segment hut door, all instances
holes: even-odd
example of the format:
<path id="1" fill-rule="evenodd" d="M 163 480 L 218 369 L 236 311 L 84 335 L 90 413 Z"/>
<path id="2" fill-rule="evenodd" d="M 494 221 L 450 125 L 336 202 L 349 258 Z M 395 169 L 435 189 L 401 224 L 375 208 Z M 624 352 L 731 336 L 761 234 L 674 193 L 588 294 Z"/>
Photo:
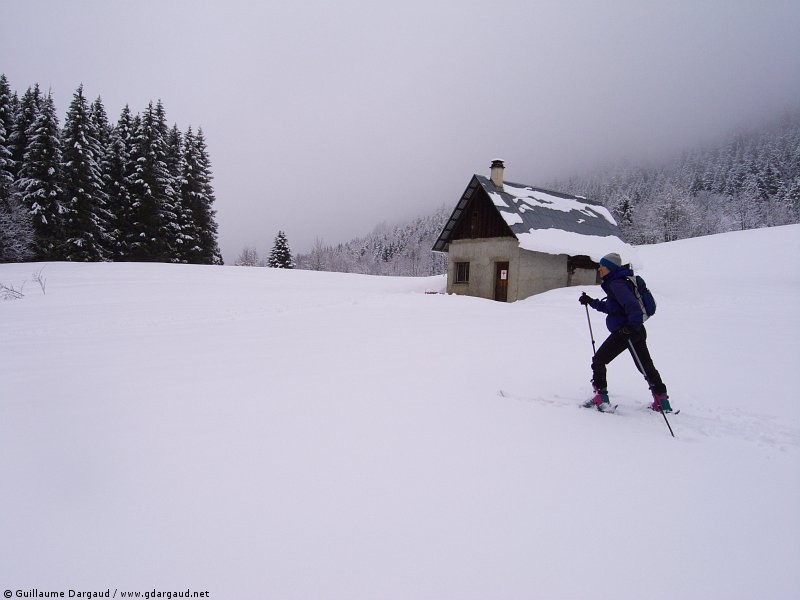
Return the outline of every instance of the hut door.
<path id="1" fill-rule="evenodd" d="M 495 300 L 505 302 L 507 301 L 508 293 L 509 262 L 497 262 L 496 265 L 495 288 Z"/>

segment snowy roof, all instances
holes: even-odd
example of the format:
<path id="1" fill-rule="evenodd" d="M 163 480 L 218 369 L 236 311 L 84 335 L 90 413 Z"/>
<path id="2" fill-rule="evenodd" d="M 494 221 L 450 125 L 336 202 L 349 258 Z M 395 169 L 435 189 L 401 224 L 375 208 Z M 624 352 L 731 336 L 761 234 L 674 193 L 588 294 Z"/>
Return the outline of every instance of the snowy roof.
<path id="1" fill-rule="evenodd" d="M 633 255 L 633 249 L 620 239 L 618 226 L 610 212 L 600 204 L 582 197 L 505 181 L 500 190 L 486 177 L 474 175 L 452 215 L 434 246 L 434 251 L 447 251 L 452 232 L 477 188 L 482 187 L 518 241 L 522 249 L 553 254 L 586 255 L 597 261 L 606 254 L 615 251 L 624 257 Z"/>

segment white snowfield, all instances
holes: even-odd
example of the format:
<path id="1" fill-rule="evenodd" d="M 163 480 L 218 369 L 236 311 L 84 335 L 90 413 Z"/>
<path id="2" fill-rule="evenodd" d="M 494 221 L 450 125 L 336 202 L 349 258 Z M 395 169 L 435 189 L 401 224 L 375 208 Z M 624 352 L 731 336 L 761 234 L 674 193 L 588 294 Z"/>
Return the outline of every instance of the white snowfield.
<path id="1" fill-rule="evenodd" d="M 444 278 L 408 279 L 250 268 L 122 264 L 0 264 L 0 283 L 24 287 L 25 298 L 0 303 L 0 588 L 8 590 L 146 592 L 208 591 L 211 599 L 677 599 L 791 599 L 800 592 L 800 267 L 800 225 L 637 248 L 659 310 L 647 323 L 652 354 L 680 414 L 669 418 L 677 437 L 672 439 L 661 415 L 646 411 L 648 389 L 629 356 L 620 356 L 609 369 L 610 392 L 619 412 L 611 416 L 577 406 L 590 395 L 591 342 L 580 291 L 600 297 L 600 287 L 560 289 L 513 304 L 423 292 L 444 290 Z M 606 337 L 602 314 L 591 312 L 597 344 Z M 46 295 L 30 276 L 42 269 Z"/>

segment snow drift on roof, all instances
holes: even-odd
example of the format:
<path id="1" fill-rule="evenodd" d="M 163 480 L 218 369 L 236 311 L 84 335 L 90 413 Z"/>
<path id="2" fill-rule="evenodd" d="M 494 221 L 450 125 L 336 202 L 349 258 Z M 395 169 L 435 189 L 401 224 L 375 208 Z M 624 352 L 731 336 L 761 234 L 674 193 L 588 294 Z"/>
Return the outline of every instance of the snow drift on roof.
<path id="1" fill-rule="evenodd" d="M 505 182 L 501 190 L 484 177 L 477 176 L 499 213 L 517 238 L 522 249 L 552 254 L 587 255 L 597 262 L 603 256 L 611 252 L 618 252 L 626 263 L 634 260 L 635 249 L 620 239 L 617 224 L 609 210 L 601 205 L 581 197 Z"/>

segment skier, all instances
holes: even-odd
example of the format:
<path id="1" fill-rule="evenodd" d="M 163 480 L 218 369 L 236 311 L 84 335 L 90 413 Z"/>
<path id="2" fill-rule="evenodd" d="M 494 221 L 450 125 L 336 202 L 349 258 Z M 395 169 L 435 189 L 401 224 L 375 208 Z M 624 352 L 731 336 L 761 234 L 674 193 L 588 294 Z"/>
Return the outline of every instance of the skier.
<path id="1" fill-rule="evenodd" d="M 584 292 L 579 299 L 580 303 L 607 314 L 606 325 L 611 333 L 596 352 L 592 362 L 594 397 L 583 405 L 587 407 L 595 406 L 603 412 L 612 411 L 607 388 L 607 365 L 627 348 L 631 352 L 638 369 L 644 369 L 644 374 L 652 392 L 653 400 L 650 408 L 655 411 L 672 412 L 667 393 L 667 389 L 654 365 L 646 343 L 647 333 L 643 323 L 644 314 L 634 292 L 633 285 L 627 277 L 634 275 L 630 265 L 624 265 L 618 253 L 610 253 L 601 259 L 598 268 L 602 281 L 601 286 L 608 296 L 603 299 L 594 299 Z"/>

